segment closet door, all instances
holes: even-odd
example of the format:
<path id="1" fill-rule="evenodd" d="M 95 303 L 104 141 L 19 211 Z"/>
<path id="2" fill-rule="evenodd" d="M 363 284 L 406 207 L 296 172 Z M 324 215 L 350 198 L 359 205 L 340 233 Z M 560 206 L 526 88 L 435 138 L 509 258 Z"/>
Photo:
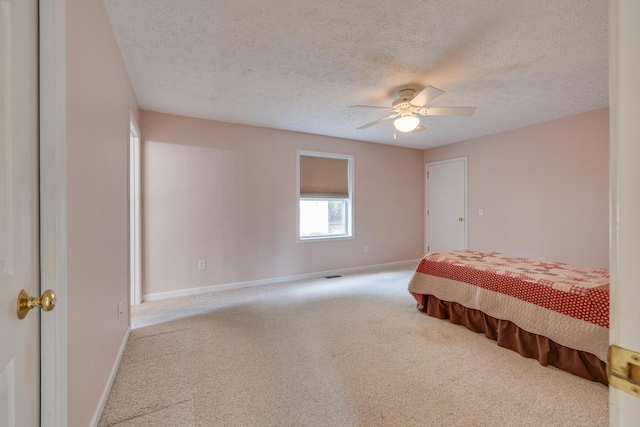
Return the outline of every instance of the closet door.
<path id="1" fill-rule="evenodd" d="M 467 162 L 465 158 L 427 164 L 427 198 L 428 202 L 427 211 L 427 252 L 433 252 L 448 251 L 467 248 Z"/>

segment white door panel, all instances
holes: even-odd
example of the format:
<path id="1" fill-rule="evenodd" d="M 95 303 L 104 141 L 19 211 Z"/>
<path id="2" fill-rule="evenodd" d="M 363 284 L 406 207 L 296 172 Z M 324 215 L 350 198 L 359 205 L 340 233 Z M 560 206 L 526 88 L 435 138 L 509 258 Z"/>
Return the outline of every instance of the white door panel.
<path id="1" fill-rule="evenodd" d="M 636 0 L 613 0 L 610 4 L 610 39 L 611 43 L 610 64 L 610 148 L 611 170 L 611 265 L 610 344 L 640 353 L 640 310 L 640 225 L 640 130 L 640 54 L 640 28 L 637 23 L 640 12 L 640 3 Z M 610 387 L 610 426 L 640 426 L 640 398 Z"/>
<path id="2" fill-rule="evenodd" d="M 26 289 L 32 296 L 39 296 L 38 173 L 38 151 L 37 0 L 0 0 L 0 343 L 0 426 L 39 426 L 39 382 L 40 368 L 39 345 L 39 314 L 36 310 L 21 321 L 17 316 L 17 300 L 21 289 Z"/>
<path id="3" fill-rule="evenodd" d="M 449 251 L 466 248 L 467 242 L 466 209 L 466 159 L 456 159 L 450 161 L 431 164 L 427 166 L 428 179 L 427 194 L 428 205 L 427 226 L 427 252 Z"/>

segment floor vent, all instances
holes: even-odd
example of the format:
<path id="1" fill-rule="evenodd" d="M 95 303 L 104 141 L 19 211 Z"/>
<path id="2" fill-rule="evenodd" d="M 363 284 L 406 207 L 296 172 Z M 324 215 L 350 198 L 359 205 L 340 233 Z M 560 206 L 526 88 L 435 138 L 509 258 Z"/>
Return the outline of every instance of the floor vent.
<path id="1" fill-rule="evenodd" d="M 333 275 L 329 276 L 325 276 L 326 279 L 330 279 L 342 277 L 341 275 Z"/>

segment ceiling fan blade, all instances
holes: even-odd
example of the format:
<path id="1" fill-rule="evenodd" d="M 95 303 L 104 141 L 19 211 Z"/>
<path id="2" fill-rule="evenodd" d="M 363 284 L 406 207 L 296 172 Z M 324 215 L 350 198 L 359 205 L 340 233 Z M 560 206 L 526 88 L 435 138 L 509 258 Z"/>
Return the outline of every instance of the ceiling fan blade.
<path id="1" fill-rule="evenodd" d="M 427 108 L 423 108 L 424 112 L 421 111 L 421 114 L 429 116 L 472 116 L 477 108 L 475 107 L 429 107 Z"/>
<path id="2" fill-rule="evenodd" d="M 352 105 L 351 108 L 363 108 L 378 109 L 382 109 L 388 111 L 393 111 L 393 109 L 388 107 L 373 106 L 363 105 Z"/>
<path id="3" fill-rule="evenodd" d="M 421 107 L 431 102 L 445 92 L 441 90 L 431 86 L 427 86 L 411 100 L 411 104 Z"/>
<path id="4" fill-rule="evenodd" d="M 375 125 L 387 120 L 392 119 L 400 115 L 398 114 L 392 114 L 390 115 L 377 120 L 364 125 L 357 128 L 358 129 L 364 129 Z"/>

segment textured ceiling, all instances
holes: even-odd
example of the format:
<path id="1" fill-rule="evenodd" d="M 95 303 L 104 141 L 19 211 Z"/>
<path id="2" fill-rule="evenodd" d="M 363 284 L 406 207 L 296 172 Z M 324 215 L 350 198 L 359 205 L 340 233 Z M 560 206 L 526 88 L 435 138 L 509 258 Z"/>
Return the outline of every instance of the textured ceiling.
<path id="1" fill-rule="evenodd" d="M 419 148 L 427 148 L 507 130 L 608 106 L 608 2 L 603 0 L 281 0 L 104 0 L 132 84 L 141 109 L 208 119 Z M 415 134 L 398 134 L 396 141 L 391 120 L 361 131 L 355 128 L 384 116 L 384 111 L 349 108 L 355 104 L 389 106 L 401 88 L 423 89 L 427 84 L 446 91 L 429 106 L 477 106 L 473 117 L 424 117 L 425 131 Z"/>

